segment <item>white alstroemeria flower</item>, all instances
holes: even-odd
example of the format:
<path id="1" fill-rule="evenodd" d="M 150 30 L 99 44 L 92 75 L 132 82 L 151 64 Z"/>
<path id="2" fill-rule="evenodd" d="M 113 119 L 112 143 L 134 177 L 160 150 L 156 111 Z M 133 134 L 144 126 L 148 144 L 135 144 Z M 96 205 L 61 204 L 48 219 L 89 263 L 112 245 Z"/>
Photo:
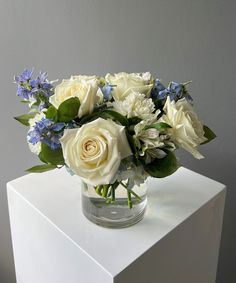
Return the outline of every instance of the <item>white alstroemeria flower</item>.
<path id="1" fill-rule="evenodd" d="M 166 156 L 166 152 L 163 149 L 168 147 L 168 150 L 174 151 L 175 147 L 174 143 L 170 140 L 170 136 L 167 134 L 166 130 L 158 131 L 155 127 L 151 128 L 150 126 L 158 123 L 156 117 L 146 121 L 144 120 L 139 123 L 135 125 L 134 129 L 135 133 L 134 138 L 136 145 L 140 150 L 139 152 L 140 156 L 145 156 L 146 160 L 145 159 L 146 163 L 150 163 L 153 159 L 158 158 L 163 158 Z M 158 114 L 157 115 L 161 112 L 160 111 L 156 113 Z"/>
<path id="2" fill-rule="evenodd" d="M 117 100 L 112 103 L 114 110 L 125 116 L 127 116 L 127 118 L 138 117 L 145 120 L 150 118 L 158 116 L 154 113 L 155 109 L 155 106 L 151 98 L 147 98 L 144 94 L 133 92 L 132 92 L 122 101 Z"/>
<path id="3" fill-rule="evenodd" d="M 153 88 L 154 84 L 152 76 L 150 72 L 142 73 L 130 73 L 120 72 L 122 73 L 114 74 L 109 74 L 109 73 L 105 76 L 105 80 L 109 83 L 108 84 L 115 86 L 114 87 L 112 91 L 112 94 L 115 100 L 124 100 L 129 94 L 133 92 L 137 92 L 145 94 L 146 98 L 150 96 L 151 89 Z"/>
<path id="4" fill-rule="evenodd" d="M 170 125 L 172 128 L 168 129 L 168 133 L 169 133 L 174 143 L 181 147 L 192 154 L 195 158 L 200 159 L 204 157 L 198 152 L 197 148 L 201 143 L 207 140 L 204 136 L 203 124 L 202 124 L 194 110 L 191 104 L 187 102 L 185 98 L 181 99 L 176 102 L 174 101 L 170 101 L 170 98 L 168 97 L 164 107 L 165 114 L 161 117 L 160 121 L 164 122 Z"/>
<path id="5" fill-rule="evenodd" d="M 100 118 L 97 119 L 78 128 L 65 130 L 63 136 L 60 140 L 62 145 L 63 156 L 68 167 L 76 174 L 81 177 L 84 182 L 94 186 L 108 184 L 114 181 L 114 177 L 119 167 L 121 160 L 133 154 L 128 143 L 124 127 L 117 124 L 111 120 L 107 120 Z"/>

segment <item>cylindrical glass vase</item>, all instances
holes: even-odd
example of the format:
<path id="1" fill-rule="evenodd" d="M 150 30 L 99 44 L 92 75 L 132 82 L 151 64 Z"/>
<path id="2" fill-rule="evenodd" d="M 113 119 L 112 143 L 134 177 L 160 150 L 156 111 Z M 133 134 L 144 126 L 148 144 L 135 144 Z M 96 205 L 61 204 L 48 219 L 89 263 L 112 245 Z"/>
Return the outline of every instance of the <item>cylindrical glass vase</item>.
<path id="1" fill-rule="evenodd" d="M 139 186 L 134 186 L 129 194 L 132 204 L 128 206 L 128 201 L 127 194 L 128 190 L 121 185 L 118 186 L 115 190 L 115 201 L 110 202 L 110 198 L 105 198 L 97 194 L 94 187 L 83 182 L 81 183 L 82 197 L 82 204 L 83 214 L 92 222 L 98 225 L 109 228 L 122 228 L 127 227 L 133 225 L 138 222 L 143 218 L 145 212 L 147 201 L 147 188 L 146 183 L 142 184 Z"/>

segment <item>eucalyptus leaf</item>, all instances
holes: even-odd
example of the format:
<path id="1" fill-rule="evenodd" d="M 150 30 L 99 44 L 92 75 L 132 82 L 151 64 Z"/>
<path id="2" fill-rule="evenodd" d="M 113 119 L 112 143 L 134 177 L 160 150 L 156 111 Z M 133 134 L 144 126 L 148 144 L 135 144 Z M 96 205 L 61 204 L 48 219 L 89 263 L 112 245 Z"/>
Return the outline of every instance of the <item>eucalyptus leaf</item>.
<path id="1" fill-rule="evenodd" d="M 29 126 L 29 119 L 30 119 L 34 118 L 37 113 L 38 112 L 26 114 L 24 114 L 13 118 L 22 124 L 26 126 Z"/>
<path id="2" fill-rule="evenodd" d="M 215 138 L 216 138 L 216 136 L 214 132 L 208 127 L 205 125 L 203 127 L 204 132 L 204 136 L 208 139 L 206 141 L 202 143 L 203 144 L 201 145 L 206 144 Z"/>
<path id="3" fill-rule="evenodd" d="M 156 159 L 152 162 L 148 164 L 143 164 L 145 171 L 153 177 L 158 178 L 163 178 L 168 176 L 174 173 L 179 167 L 178 161 L 177 161 L 176 157 L 173 152 L 168 152 L 167 156 L 161 159 Z"/>
<path id="4" fill-rule="evenodd" d="M 44 162 L 45 163 L 56 165 L 64 165 L 65 163 L 63 155 L 62 150 L 61 148 L 54 150 L 52 150 L 49 146 L 44 143 L 42 143 L 41 147 L 41 151 L 39 155 L 40 160 Z"/>
<path id="5" fill-rule="evenodd" d="M 58 115 L 58 121 L 61 122 L 68 122 L 74 119 L 78 116 L 79 106 L 80 108 L 80 102 L 78 98 L 77 97 L 73 97 L 66 100 L 62 103 L 60 105 L 57 111 Z"/>
<path id="6" fill-rule="evenodd" d="M 40 165 L 34 166 L 24 171 L 31 173 L 40 173 L 55 169 L 56 168 L 58 167 L 56 165 L 48 164 L 44 164 Z"/>

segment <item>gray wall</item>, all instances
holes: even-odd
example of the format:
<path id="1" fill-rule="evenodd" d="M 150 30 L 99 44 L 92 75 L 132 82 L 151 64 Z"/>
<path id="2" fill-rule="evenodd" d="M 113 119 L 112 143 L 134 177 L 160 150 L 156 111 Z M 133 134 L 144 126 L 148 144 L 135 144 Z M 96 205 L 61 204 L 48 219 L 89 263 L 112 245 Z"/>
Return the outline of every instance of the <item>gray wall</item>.
<path id="1" fill-rule="evenodd" d="M 234 82 L 236 66 L 235 55 L 236 46 L 235 31 L 236 24 L 235 15 L 236 6 L 234 1 L 189 1 L 115 0 L 34 1 L 22 0 L 0 0 L 0 115 L 1 127 L 0 140 L 1 160 L 0 175 L 1 181 L 0 202 L 0 283 L 13 283 L 15 279 L 8 219 L 5 182 L 24 174 L 24 169 L 38 163 L 36 159 L 29 151 L 25 141 L 26 129 L 13 120 L 12 116 L 23 113 L 26 109 L 15 96 L 16 88 L 12 83 L 14 74 L 18 74 L 25 67 L 35 66 L 36 70 L 47 70 L 51 79 L 68 77 L 72 74 L 85 73 L 105 74 L 105 72 L 132 71 L 136 72 L 149 70 L 166 81 L 170 80 L 183 81 L 193 80 L 192 89 L 196 107 L 203 120 L 214 129 L 218 136 L 217 140 L 201 149 L 207 158 L 199 162 L 185 153 L 181 153 L 183 164 L 187 167 L 227 184 L 228 188 L 217 283 L 236 283 L 235 269 L 236 255 L 236 229 L 233 217 L 236 213 L 235 155 L 235 113 L 236 99 Z"/>

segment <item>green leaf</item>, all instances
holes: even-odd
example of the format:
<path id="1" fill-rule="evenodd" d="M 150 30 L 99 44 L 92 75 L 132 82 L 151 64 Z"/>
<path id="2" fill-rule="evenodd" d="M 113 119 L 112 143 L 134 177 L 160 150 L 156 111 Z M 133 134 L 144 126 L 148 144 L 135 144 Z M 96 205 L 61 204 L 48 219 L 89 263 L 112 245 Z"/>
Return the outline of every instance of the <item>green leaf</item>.
<path id="1" fill-rule="evenodd" d="M 78 98 L 77 97 L 73 97 L 66 100 L 62 103 L 60 105 L 57 111 L 58 113 L 58 121 L 61 122 L 68 122 L 72 120 L 78 116 L 79 106 L 80 108 L 80 102 Z"/>
<path id="2" fill-rule="evenodd" d="M 36 113 L 31 113 L 27 114 L 24 114 L 13 118 L 22 124 L 26 126 L 29 126 L 29 119 L 31 119 L 35 117 Z"/>
<path id="3" fill-rule="evenodd" d="M 169 124 L 162 122 L 160 122 L 155 124 L 149 125 L 148 124 L 145 128 L 145 130 L 150 128 L 154 128 L 159 131 L 164 129 L 171 128 L 172 128 Z"/>
<path id="4" fill-rule="evenodd" d="M 142 121 L 143 120 L 138 117 L 131 117 L 133 118 L 128 118 L 129 125 L 135 125 Z"/>
<path id="5" fill-rule="evenodd" d="M 48 164 L 42 164 L 44 165 L 40 165 L 34 166 L 30 168 L 25 170 L 26 172 L 33 173 L 40 173 L 55 169 L 56 168 L 58 167 L 56 165 Z"/>
<path id="6" fill-rule="evenodd" d="M 103 111 L 99 113 L 98 113 L 100 117 L 104 118 L 105 119 L 111 119 L 120 123 L 121 125 L 126 126 L 128 127 L 129 123 L 128 124 L 128 119 L 126 117 L 119 113 L 115 111 L 111 110 L 105 110 Z"/>
<path id="7" fill-rule="evenodd" d="M 92 113 L 83 117 L 82 118 L 77 120 L 76 118 L 77 122 L 78 120 L 78 125 L 81 126 L 84 124 L 85 124 L 94 120 L 100 117 L 99 115 L 99 111 L 98 113 L 94 112 L 96 113 Z"/>
<path id="8" fill-rule="evenodd" d="M 173 152 L 168 152 L 168 155 L 165 157 L 161 159 L 156 159 L 152 162 L 148 164 L 143 164 L 145 171 L 150 174 L 150 176 L 157 178 L 163 178 L 170 175 L 174 173 L 178 168 L 179 167 L 178 162 Z"/>
<path id="9" fill-rule="evenodd" d="M 31 107 L 38 107 L 40 105 L 40 101 L 37 97 L 37 101 L 32 104 Z"/>
<path id="10" fill-rule="evenodd" d="M 64 165 L 65 163 L 61 147 L 60 149 L 53 150 L 47 145 L 43 143 L 42 143 L 41 147 L 41 151 L 39 155 L 40 160 L 46 163 L 54 165 Z"/>
<path id="11" fill-rule="evenodd" d="M 57 110 L 52 104 L 47 110 L 46 114 L 46 118 L 49 119 L 54 120 L 56 123 L 57 119 Z"/>
<path id="12" fill-rule="evenodd" d="M 21 100 L 20 102 L 25 104 L 29 104 L 31 102 L 27 100 Z"/>
<path id="13" fill-rule="evenodd" d="M 203 127 L 204 133 L 204 137 L 208 138 L 207 139 L 205 142 L 201 143 L 201 145 L 206 144 L 215 138 L 216 138 L 216 136 L 214 132 L 209 128 L 205 125 Z"/>
<path id="14" fill-rule="evenodd" d="M 115 121 L 120 123 L 121 125 L 129 127 L 128 126 L 128 120 L 126 117 L 119 113 L 115 111 L 106 109 L 101 111 L 90 113 L 92 114 L 87 115 L 83 117 L 78 122 L 78 123 L 81 127 L 82 125 L 92 121 L 100 117 L 100 118 L 107 119 L 111 119 Z"/>
<path id="15" fill-rule="evenodd" d="M 134 157 L 136 157 L 137 151 L 135 143 L 133 136 L 129 134 L 127 130 L 126 131 L 126 136 L 129 143 L 131 149 L 134 155 Z"/>

